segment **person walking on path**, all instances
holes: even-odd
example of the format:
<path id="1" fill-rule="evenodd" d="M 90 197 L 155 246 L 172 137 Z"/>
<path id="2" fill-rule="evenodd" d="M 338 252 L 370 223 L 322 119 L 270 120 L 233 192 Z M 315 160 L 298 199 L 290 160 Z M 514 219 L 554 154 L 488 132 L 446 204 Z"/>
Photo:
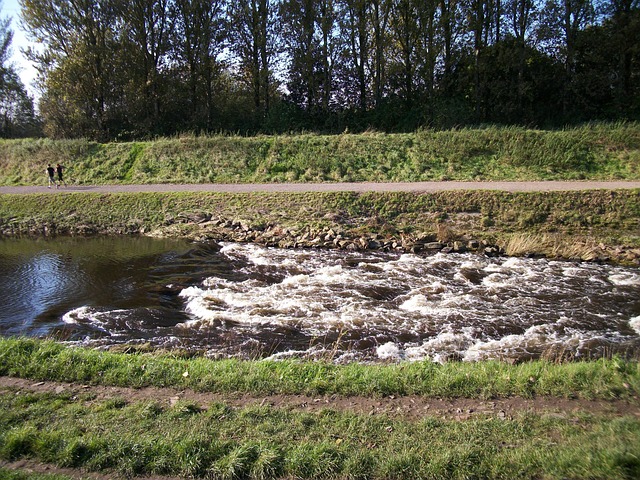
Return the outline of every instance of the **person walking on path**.
<path id="1" fill-rule="evenodd" d="M 64 167 L 58 163 L 56 167 L 56 171 L 58 176 L 58 184 L 61 185 L 64 183 L 65 186 L 67 186 L 66 181 L 64 181 L 63 176 L 63 171 Z"/>
<path id="2" fill-rule="evenodd" d="M 58 184 L 56 183 L 54 175 L 55 175 L 55 171 L 53 167 L 49 164 L 46 170 L 47 170 L 48 176 L 48 188 L 52 188 L 51 187 L 52 182 L 58 189 Z"/>

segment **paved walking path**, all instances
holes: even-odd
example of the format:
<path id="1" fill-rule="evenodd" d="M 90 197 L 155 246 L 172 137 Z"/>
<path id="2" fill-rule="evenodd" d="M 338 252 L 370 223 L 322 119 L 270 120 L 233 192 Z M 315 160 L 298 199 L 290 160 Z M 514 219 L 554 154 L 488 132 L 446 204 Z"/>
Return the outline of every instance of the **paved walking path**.
<path id="1" fill-rule="evenodd" d="M 520 182 L 473 182 L 443 181 L 441 182 L 421 182 L 375 183 L 371 182 L 357 183 L 289 183 L 267 184 L 169 184 L 131 185 L 73 185 L 50 189 L 45 185 L 38 186 L 0 187 L 0 194 L 62 193 L 69 192 L 114 193 L 119 192 L 218 192 L 235 193 L 258 192 L 432 192 L 462 190 L 493 190 L 513 192 L 568 191 L 603 189 L 640 189 L 640 181 L 542 181 Z"/>

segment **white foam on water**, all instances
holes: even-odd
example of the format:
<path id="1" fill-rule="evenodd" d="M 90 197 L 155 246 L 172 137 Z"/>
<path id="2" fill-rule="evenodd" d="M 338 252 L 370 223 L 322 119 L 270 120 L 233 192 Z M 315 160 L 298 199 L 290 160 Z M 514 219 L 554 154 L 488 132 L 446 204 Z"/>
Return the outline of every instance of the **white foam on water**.
<path id="1" fill-rule="evenodd" d="M 310 255 L 303 250 L 285 250 L 260 246 L 261 245 L 251 244 L 223 243 L 220 252 L 230 258 L 239 257 L 253 265 L 262 266 L 295 267 Z"/>
<path id="2" fill-rule="evenodd" d="M 300 274 L 285 278 L 282 282 L 282 285 L 285 286 L 300 287 L 298 286 L 308 285 L 310 281 L 309 275 L 304 274 Z"/>
<path id="3" fill-rule="evenodd" d="M 499 339 L 484 341 L 479 341 L 467 349 L 463 357 L 463 361 L 480 361 L 490 359 L 497 359 L 507 355 L 517 355 L 528 354 L 537 355 L 555 346 L 560 346 L 568 351 L 576 349 L 586 340 L 590 337 L 586 333 L 567 328 L 562 333 L 551 324 L 535 325 L 529 328 L 522 334 L 507 335 Z"/>
<path id="4" fill-rule="evenodd" d="M 480 300 L 476 295 L 468 294 L 457 294 L 448 292 L 442 296 L 440 306 L 449 311 L 455 311 L 459 313 L 466 311 L 478 304 Z M 487 301 L 486 297 L 482 300 Z"/>
<path id="5" fill-rule="evenodd" d="M 84 320 L 89 319 L 91 315 L 91 311 L 90 307 L 86 306 L 82 306 L 72 310 L 64 314 L 62 318 L 63 322 L 70 324 L 75 324 L 79 323 L 78 320 Z"/>
<path id="6" fill-rule="evenodd" d="M 86 324 L 91 326 L 111 335 L 118 335 L 115 331 L 114 320 L 118 320 L 123 321 L 125 326 L 130 327 L 127 323 L 127 317 L 131 314 L 131 310 L 120 309 L 108 310 L 101 310 L 88 306 L 83 306 L 74 309 L 66 313 L 62 317 L 62 322 L 69 324 Z"/>
<path id="7" fill-rule="evenodd" d="M 223 320 L 228 318 L 228 313 L 225 311 L 212 310 L 210 305 L 203 296 L 198 296 L 192 295 L 186 306 L 186 311 L 194 315 L 199 320 L 203 320 L 208 322 L 212 322 L 216 320 Z"/>
<path id="8" fill-rule="evenodd" d="M 486 263 L 478 260 L 478 258 L 472 257 L 474 258 L 463 257 L 459 265 L 459 269 L 483 269 L 486 265 Z"/>
<path id="9" fill-rule="evenodd" d="M 287 350 L 285 351 L 277 352 L 265 358 L 266 361 L 275 361 L 284 360 L 303 357 L 308 354 L 308 350 Z"/>
<path id="10" fill-rule="evenodd" d="M 322 283 L 326 285 L 328 283 L 332 284 L 334 283 L 343 284 L 346 277 L 348 276 L 342 266 L 338 265 L 334 265 L 325 267 L 319 269 L 313 276 L 315 283 Z"/>
<path id="11" fill-rule="evenodd" d="M 517 284 L 518 280 L 515 276 L 509 275 L 501 272 L 499 273 L 492 273 L 482 279 L 482 284 L 492 290 L 506 288 L 511 287 Z"/>
<path id="12" fill-rule="evenodd" d="M 233 243 L 229 244 L 224 244 L 219 252 L 231 257 L 236 256 L 242 256 L 255 265 L 271 265 L 277 257 L 265 255 L 267 253 L 265 249 L 253 244 L 238 244 Z"/>
<path id="13" fill-rule="evenodd" d="M 356 339 L 359 331 L 368 336 L 397 339 L 407 335 L 414 340 L 388 342 L 369 350 L 378 359 L 391 359 L 445 361 L 454 357 L 470 361 L 508 356 L 534 355 L 551 348 L 577 349 L 592 342 L 624 342 L 626 337 L 614 334 L 623 309 L 617 309 L 615 304 L 594 308 L 599 301 L 619 301 L 617 296 L 609 296 L 613 285 L 636 285 L 640 278 L 637 271 L 597 265 L 587 265 L 518 258 L 493 259 L 472 255 L 436 255 L 424 257 L 412 254 L 386 255 L 268 249 L 264 247 L 241 245 L 228 245 L 223 248 L 224 253 L 252 264 L 242 268 L 243 274 L 256 279 L 235 281 L 212 277 L 179 293 L 191 318 L 185 325 L 202 326 L 221 321 L 255 326 L 257 332 L 266 325 L 293 327 L 299 332 L 314 338 L 325 338 L 328 331 L 346 330 Z M 298 346 L 289 351 L 277 354 L 278 358 L 302 356 Z M 640 328 L 640 320 L 636 316 L 628 322 L 637 333 Z M 346 352 L 333 352 L 344 360 L 349 357 Z M 260 271 L 255 276 L 251 265 L 260 265 Z M 313 355 L 319 353 L 312 349 L 306 354 Z"/>
<path id="14" fill-rule="evenodd" d="M 628 272 L 620 272 L 622 273 L 611 274 L 608 278 L 611 283 L 617 286 L 640 286 L 640 274 Z"/>
<path id="15" fill-rule="evenodd" d="M 399 305 L 399 309 L 408 312 L 417 313 L 424 316 L 446 317 L 446 316 L 456 312 L 456 308 L 451 308 L 444 305 L 438 301 L 431 301 L 423 294 L 417 294 L 412 296 L 401 304 Z"/>
<path id="16" fill-rule="evenodd" d="M 446 329 L 436 336 L 427 340 L 420 345 L 414 346 L 410 346 L 406 348 L 406 358 L 411 361 L 419 361 L 427 359 L 437 363 L 442 363 L 448 360 L 450 356 L 463 354 L 469 345 L 473 343 L 473 336 L 467 331 L 454 332 L 449 329 Z"/>
<path id="17" fill-rule="evenodd" d="M 629 320 L 629 324 L 632 329 L 634 329 L 637 334 L 640 335 L 640 316 L 636 316 L 638 317 L 634 317 Z"/>
<path id="18" fill-rule="evenodd" d="M 567 277 L 587 277 L 591 274 L 590 273 L 589 271 L 583 268 L 580 268 L 576 266 L 570 266 L 566 267 L 562 267 L 562 274 Z"/>
<path id="19" fill-rule="evenodd" d="M 426 309 L 431 309 L 432 307 L 427 297 L 423 294 L 418 294 L 412 296 L 407 300 L 401 304 L 399 308 L 411 312 L 422 312 Z"/>
<path id="20" fill-rule="evenodd" d="M 310 333 L 322 332 L 321 326 L 328 324 L 362 324 L 362 317 L 372 317 L 379 313 L 357 303 L 358 299 L 348 294 L 343 294 L 352 278 L 351 271 L 345 270 L 339 265 L 321 267 L 307 274 L 298 274 L 287 277 L 280 283 L 272 284 L 258 284 L 254 282 L 249 285 L 242 282 L 232 285 L 210 279 L 204 283 L 210 288 L 189 287 L 182 290 L 179 295 L 186 300 L 185 309 L 195 320 L 185 322 L 186 327 L 206 321 L 229 320 L 245 324 L 298 325 Z M 337 295 L 329 294 L 333 290 Z"/>
<path id="21" fill-rule="evenodd" d="M 502 267 L 505 268 L 515 269 L 516 268 L 528 268 L 526 263 L 521 260 L 523 259 L 516 257 L 509 257 L 503 262 L 502 263 Z"/>
<path id="22" fill-rule="evenodd" d="M 401 350 L 399 346 L 392 342 L 388 342 L 376 348 L 376 353 L 379 359 L 386 360 L 398 360 L 402 359 L 403 355 Z"/>

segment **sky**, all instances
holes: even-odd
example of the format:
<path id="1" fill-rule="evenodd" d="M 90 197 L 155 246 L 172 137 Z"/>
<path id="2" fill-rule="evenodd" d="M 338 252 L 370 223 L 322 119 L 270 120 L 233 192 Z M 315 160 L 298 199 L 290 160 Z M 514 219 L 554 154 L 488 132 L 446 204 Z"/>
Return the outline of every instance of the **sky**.
<path id="1" fill-rule="evenodd" d="M 0 18 L 4 18 L 8 17 L 12 18 L 11 27 L 14 33 L 12 46 L 13 54 L 12 58 L 17 68 L 18 72 L 30 95 L 36 95 L 35 89 L 33 83 L 37 72 L 33 66 L 22 54 L 20 49 L 28 47 L 31 43 L 27 40 L 25 32 L 20 29 L 19 18 L 20 9 L 19 0 L 1 0 Z"/>

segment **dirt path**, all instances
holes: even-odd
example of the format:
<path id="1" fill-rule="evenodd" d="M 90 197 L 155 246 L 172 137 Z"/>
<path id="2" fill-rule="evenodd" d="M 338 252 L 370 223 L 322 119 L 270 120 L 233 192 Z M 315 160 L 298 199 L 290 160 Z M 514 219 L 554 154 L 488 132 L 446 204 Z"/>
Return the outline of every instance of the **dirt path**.
<path id="1" fill-rule="evenodd" d="M 613 416 L 630 415 L 640 418 L 640 400 L 594 400 L 547 397 L 525 398 L 515 397 L 488 400 L 463 398 L 455 399 L 443 399 L 418 396 L 361 397 L 285 395 L 254 396 L 246 394 L 232 394 L 226 395 L 188 390 L 146 387 L 139 389 L 51 382 L 43 382 L 4 376 L 0 378 L 0 392 L 34 392 L 67 393 L 73 396 L 88 393 L 100 401 L 112 398 L 123 398 L 130 402 L 156 401 L 171 406 L 180 401 L 194 403 L 205 409 L 215 403 L 223 403 L 233 408 L 240 408 L 259 405 L 314 413 L 326 408 L 366 415 L 384 415 L 411 421 L 418 420 L 426 416 L 461 421 L 482 417 L 509 418 L 525 412 L 568 418 L 578 412 L 588 412 L 595 415 Z"/>
<path id="2" fill-rule="evenodd" d="M 430 192 L 464 190 L 495 190 L 513 192 L 556 191 L 566 191 L 608 189 L 640 189 L 640 181 L 544 181 L 522 182 L 468 182 L 447 181 L 443 182 L 385 183 L 290 183 L 268 184 L 165 184 L 139 185 L 72 185 L 58 189 L 41 186 L 0 187 L 0 194 L 64 193 L 69 192 L 115 193 L 120 192 L 216 192 L 235 193 L 258 192 Z"/>

